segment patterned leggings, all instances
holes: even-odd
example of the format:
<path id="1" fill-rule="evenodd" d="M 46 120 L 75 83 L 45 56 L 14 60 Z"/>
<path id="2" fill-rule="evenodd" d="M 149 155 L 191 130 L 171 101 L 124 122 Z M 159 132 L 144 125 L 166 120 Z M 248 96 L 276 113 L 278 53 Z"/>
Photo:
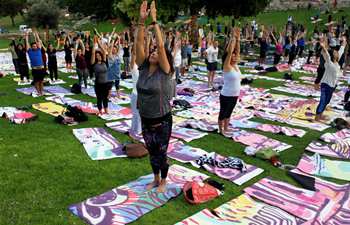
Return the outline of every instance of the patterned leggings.
<path id="1" fill-rule="evenodd" d="M 153 173 L 157 175 L 157 174 L 161 173 L 161 178 L 164 179 L 167 177 L 169 166 L 167 156 L 167 151 L 172 129 L 172 116 L 170 115 L 164 118 L 163 120 L 156 124 L 150 123 L 145 123 L 145 119 L 142 117 L 142 128 L 143 136 L 145 143 L 150 155 L 150 162 L 152 167 Z"/>

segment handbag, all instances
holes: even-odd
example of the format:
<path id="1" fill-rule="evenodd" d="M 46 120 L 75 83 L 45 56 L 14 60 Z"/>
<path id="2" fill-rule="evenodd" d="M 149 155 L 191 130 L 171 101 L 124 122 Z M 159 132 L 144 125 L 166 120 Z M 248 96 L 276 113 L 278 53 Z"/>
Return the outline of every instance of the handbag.
<path id="1" fill-rule="evenodd" d="M 124 145 L 123 149 L 128 157 L 133 158 L 140 158 L 145 156 L 148 155 L 148 152 L 144 145 L 145 144 L 137 143 L 138 144 L 131 143 L 133 144 L 128 144 Z"/>

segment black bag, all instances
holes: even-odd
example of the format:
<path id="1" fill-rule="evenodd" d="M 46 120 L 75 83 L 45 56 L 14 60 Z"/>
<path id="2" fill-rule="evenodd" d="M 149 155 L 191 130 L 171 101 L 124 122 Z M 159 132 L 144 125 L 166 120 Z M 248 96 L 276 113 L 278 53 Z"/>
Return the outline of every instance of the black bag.
<path id="1" fill-rule="evenodd" d="M 348 122 L 345 120 L 341 118 L 337 118 L 331 123 L 332 127 L 336 128 L 337 130 L 341 130 L 347 128 L 349 128 L 350 127 Z"/>
<path id="2" fill-rule="evenodd" d="M 82 110 L 75 106 L 73 107 L 69 105 L 67 106 L 67 110 L 65 114 L 67 116 L 74 118 L 75 121 L 78 122 L 83 122 L 88 120 L 88 117 L 87 116 Z"/>
<path id="3" fill-rule="evenodd" d="M 241 84 L 244 85 L 253 83 L 253 79 L 251 78 L 244 78 L 241 80 Z"/>
<path id="4" fill-rule="evenodd" d="M 80 94 L 81 92 L 81 85 L 77 83 L 75 83 L 71 88 L 71 92 L 75 94 Z"/>
<path id="5" fill-rule="evenodd" d="M 344 96 L 344 101 L 346 104 L 349 100 L 350 96 L 350 90 L 347 90 L 347 91 Z"/>
<path id="6" fill-rule="evenodd" d="M 278 71 L 277 67 L 273 66 L 274 67 L 269 67 L 265 69 L 265 71 L 270 72 L 277 72 Z"/>
<path id="7" fill-rule="evenodd" d="M 125 71 L 121 73 L 121 79 L 126 79 L 131 78 L 131 75 L 127 75 Z"/>
<path id="8" fill-rule="evenodd" d="M 178 106 L 185 109 L 192 108 L 191 104 L 185 100 L 174 100 L 173 104 L 175 105 L 173 106 Z"/>
<path id="9" fill-rule="evenodd" d="M 292 74 L 288 73 L 285 73 L 284 75 L 284 79 L 289 80 L 293 80 Z"/>
<path id="10" fill-rule="evenodd" d="M 260 71 L 265 69 L 261 66 L 257 65 L 258 66 L 254 66 L 256 67 L 253 69 L 258 70 Z"/>
<path id="11" fill-rule="evenodd" d="M 344 110 L 349 111 L 350 111 L 350 102 L 346 102 L 344 106 Z"/>

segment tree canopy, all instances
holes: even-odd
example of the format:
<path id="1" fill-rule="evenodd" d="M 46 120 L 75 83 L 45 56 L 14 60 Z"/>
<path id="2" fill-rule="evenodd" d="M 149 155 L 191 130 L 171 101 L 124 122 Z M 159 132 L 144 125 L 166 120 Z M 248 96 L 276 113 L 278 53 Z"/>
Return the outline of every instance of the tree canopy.
<path id="1" fill-rule="evenodd" d="M 31 4 L 29 8 L 26 16 L 26 20 L 29 24 L 30 25 L 35 27 L 52 28 L 57 28 L 59 20 L 60 13 L 60 9 L 59 8 L 53 0 L 34 0 L 29 3 Z"/>
<path id="2" fill-rule="evenodd" d="M 0 16 L 10 16 L 12 21 L 12 25 L 15 26 L 15 24 L 14 19 L 17 14 L 22 12 L 26 5 L 26 1 L 24 0 L 1 0 L 0 3 Z"/>
<path id="3" fill-rule="evenodd" d="M 178 15 L 180 11 L 188 12 L 192 15 L 197 15 L 203 9 L 205 9 L 206 13 L 209 17 L 214 17 L 218 15 L 225 15 L 238 17 L 243 16 L 253 16 L 264 10 L 270 1 L 270 0 L 203 0 L 158 0 L 157 2 L 156 0 L 159 17 L 161 20 L 165 22 L 174 20 Z M 139 12 L 139 7 L 142 1 L 143 0 L 120 0 L 115 3 L 114 9 L 118 8 L 117 9 L 127 14 L 129 18 L 137 17 Z"/>

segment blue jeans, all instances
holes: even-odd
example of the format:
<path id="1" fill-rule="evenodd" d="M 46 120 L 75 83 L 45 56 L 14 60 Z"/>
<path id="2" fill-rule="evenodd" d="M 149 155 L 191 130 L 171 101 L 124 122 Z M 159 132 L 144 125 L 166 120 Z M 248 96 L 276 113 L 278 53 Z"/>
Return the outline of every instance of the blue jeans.
<path id="1" fill-rule="evenodd" d="M 335 89 L 335 88 L 330 87 L 328 84 L 322 83 L 321 84 L 321 95 L 319 104 L 316 110 L 316 114 L 318 115 L 323 113 L 325 110 L 328 104 L 329 104 L 332 97 L 333 93 Z"/>

